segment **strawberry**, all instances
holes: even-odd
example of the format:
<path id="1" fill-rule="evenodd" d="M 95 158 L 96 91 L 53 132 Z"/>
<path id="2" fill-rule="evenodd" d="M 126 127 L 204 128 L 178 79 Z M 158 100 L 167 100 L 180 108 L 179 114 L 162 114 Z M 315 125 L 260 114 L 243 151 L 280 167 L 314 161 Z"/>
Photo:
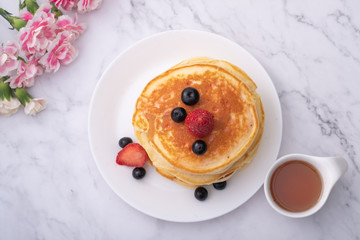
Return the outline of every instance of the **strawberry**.
<path id="1" fill-rule="evenodd" d="M 201 109 L 198 109 L 193 111 L 188 114 L 185 120 L 185 124 L 189 132 L 194 136 L 199 138 L 203 138 L 209 135 L 213 129 L 214 125 L 214 119 L 213 115 L 209 112 L 205 110 Z"/>
<path id="2" fill-rule="evenodd" d="M 131 143 L 127 145 L 118 153 L 116 160 L 116 163 L 120 165 L 124 165 L 134 167 L 140 167 L 144 166 L 146 162 L 149 158 L 147 153 L 143 147 L 140 144 L 136 143 Z"/>

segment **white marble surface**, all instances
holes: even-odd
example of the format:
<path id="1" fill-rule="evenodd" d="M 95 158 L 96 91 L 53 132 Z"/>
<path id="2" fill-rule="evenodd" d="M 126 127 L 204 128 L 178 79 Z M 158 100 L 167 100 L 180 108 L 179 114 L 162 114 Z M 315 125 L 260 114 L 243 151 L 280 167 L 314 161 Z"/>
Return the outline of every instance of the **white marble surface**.
<path id="1" fill-rule="evenodd" d="M 41 76 L 29 91 L 35 96 L 48 99 L 48 108 L 36 117 L 25 116 L 21 111 L 10 118 L 0 117 L 0 239 L 235 239 L 360 239 L 360 93 L 360 4 L 359 0 L 279 1 L 237 1 L 233 0 L 185 1 L 104 0 L 102 7 L 96 11 L 79 17 L 79 21 L 88 23 L 88 29 L 76 44 L 80 52 L 78 59 L 70 66 L 61 68 L 56 74 Z M 237 42 L 257 58 L 269 73 L 279 94 L 283 113 L 283 138 L 279 156 L 295 152 L 321 156 L 339 155 L 345 157 L 350 165 L 348 171 L 336 185 L 325 206 L 316 215 L 301 219 L 291 219 L 278 214 L 269 206 L 261 189 L 246 203 L 230 213 L 216 219 L 195 223 L 174 223 L 155 219 L 133 209 L 113 193 L 100 174 L 92 157 L 88 141 L 87 122 L 90 99 L 95 86 L 104 70 L 113 59 L 131 44 L 143 38 L 159 32 L 174 29 L 193 29 L 214 32 Z M 10 31 L 6 22 L 0 19 L 0 41 L 13 40 L 15 32 Z M 0 6 L 17 14 L 17 1 L 1 0 Z"/>

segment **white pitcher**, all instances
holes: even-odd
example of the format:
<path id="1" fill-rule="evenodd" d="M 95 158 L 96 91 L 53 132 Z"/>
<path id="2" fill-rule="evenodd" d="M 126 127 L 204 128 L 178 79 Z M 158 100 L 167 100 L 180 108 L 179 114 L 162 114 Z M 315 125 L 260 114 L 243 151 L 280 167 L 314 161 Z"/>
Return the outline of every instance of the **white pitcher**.
<path id="1" fill-rule="evenodd" d="M 282 214 L 286 216 L 298 218 L 301 217 L 305 217 L 313 214 L 319 210 L 323 206 L 327 199 L 332 189 L 335 184 L 339 179 L 346 171 L 348 167 L 347 161 L 341 157 L 317 157 L 301 154 L 290 154 L 282 157 L 275 162 L 268 172 L 265 179 L 264 185 L 264 189 L 266 197 L 270 205 L 277 211 Z M 295 160 L 298 160 L 306 162 L 315 167 L 318 171 L 322 179 L 322 191 L 320 196 L 316 204 L 309 209 L 301 212 L 291 212 L 284 209 L 279 206 L 274 200 L 272 196 L 270 186 L 271 178 L 274 172 L 278 167 L 287 162 Z"/>

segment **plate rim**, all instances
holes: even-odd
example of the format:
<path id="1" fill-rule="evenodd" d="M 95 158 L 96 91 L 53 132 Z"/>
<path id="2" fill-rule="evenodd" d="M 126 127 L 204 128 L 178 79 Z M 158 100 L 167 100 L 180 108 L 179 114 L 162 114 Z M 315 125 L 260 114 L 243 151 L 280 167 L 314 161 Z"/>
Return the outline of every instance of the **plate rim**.
<path id="1" fill-rule="evenodd" d="M 236 209 L 252 198 L 262 187 L 265 179 L 265 173 L 262 182 L 246 200 L 232 208 L 230 208 L 222 213 L 213 216 L 201 218 L 184 220 L 180 220 L 158 216 L 150 211 L 136 207 L 133 203 L 119 194 L 104 172 L 95 154 L 92 139 L 92 132 L 91 128 L 92 122 L 93 106 L 99 91 L 99 89 L 106 75 L 119 59 L 132 49 L 153 38 L 157 38 L 169 34 L 185 34 L 189 33 L 202 34 L 206 34 L 212 37 L 218 38 L 231 44 L 236 46 L 247 54 L 264 72 L 271 83 L 272 90 L 276 93 L 277 97 L 274 100 L 278 109 L 279 115 L 279 140 L 276 146 L 272 147 L 276 150 L 276 155 L 274 161 L 278 158 L 282 140 L 283 128 L 283 120 L 281 104 L 276 88 L 269 74 L 261 63 L 250 53 L 240 45 L 234 41 L 220 35 L 206 31 L 187 29 L 177 30 L 163 31 L 146 37 L 132 43 L 117 55 L 108 65 L 103 71 L 98 79 L 92 94 L 89 106 L 88 117 L 88 137 L 91 153 L 97 167 L 102 177 L 113 192 L 125 202 L 132 207 L 141 212 L 154 218 L 172 222 L 198 222 L 213 219 L 224 215 Z"/>

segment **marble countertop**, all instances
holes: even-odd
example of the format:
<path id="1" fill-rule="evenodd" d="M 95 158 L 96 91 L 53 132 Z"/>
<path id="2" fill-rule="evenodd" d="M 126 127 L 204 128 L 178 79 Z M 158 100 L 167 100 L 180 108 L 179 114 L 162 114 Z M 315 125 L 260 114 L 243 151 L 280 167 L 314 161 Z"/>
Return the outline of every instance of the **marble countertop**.
<path id="1" fill-rule="evenodd" d="M 101 8 L 93 12 L 79 16 L 79 21 L 87 23 L 88 29 L 76 43 L 80 55 L 73 64 L 62 68 L 55 74 L 46 74 L 38 78 L 35 86 L 29 89 L 30 94 L 48 99 L 47 109 L 34 117 L 26 116 L 21 110 L 10 118 L 0 117 L 0 239 L 199 239 L 296 239 L 360 239 L 360 100 L 360 14 L 360 2 L 356 0 L 312 1 L 237 1 L 233 0 L 215 1 L 184 1 L 104 0 Z M 156 33 L 175 29 L 191 29 L 212 32 L 223 36 L 239 44 L 259 60 L 272 78 L 280 99 L 283 117 L 283 136 L 279 156 L 291 153 L 301 153 L 320 156 L 343 156 L 348 161 L 349 169 L 335 186 L 325 206 L 316 214 L 306 218 L 294 219 L 283 216 L 274 211 L 267 202 L 262 188 L 247 202 L 228 214 L 211 220 L 193 223 L 175 223 L 156 219 L 142 213 L 131 207 L 115 194 L 106 183 L 97 168 L 91 153 L 88 138 L 88 122 L 89 103 L 94 89 L 101 75 L 114 58 L 134 42 Z M 10 31 L 6 22 L 0 19 L 0 41 L 15 40 L 15 32 Z M 12 0 L 2 0 L 0 7 L 17 14 L 17 2 Z"/>

